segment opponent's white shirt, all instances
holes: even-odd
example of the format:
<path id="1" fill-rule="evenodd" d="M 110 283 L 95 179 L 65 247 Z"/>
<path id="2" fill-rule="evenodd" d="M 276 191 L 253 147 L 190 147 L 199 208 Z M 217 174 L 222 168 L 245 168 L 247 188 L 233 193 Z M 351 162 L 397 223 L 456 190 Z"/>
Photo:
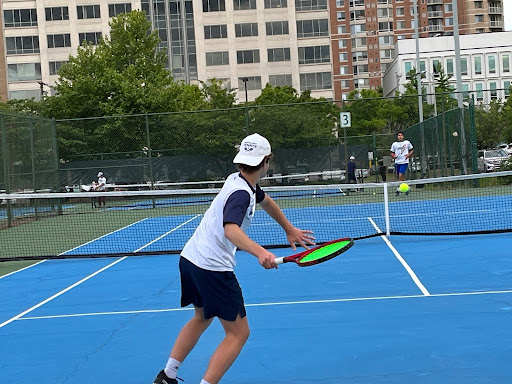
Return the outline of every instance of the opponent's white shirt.
<path id="1" fill-rule="evenodd" d="M 205 213 L 198 227 L 183 249 L 181 255 L 197 266 L 203 269 L 215 271 L 232 271 L 236 263 L 235 258 L 236 246 L 226 238 L 224 232 L 223 213 L 225 204 L 229 197 L 235 192 L 240 190 L 244 190 L 248 192 L 250 197 L 250 202 L 241 226 L 241 229 L 245 231 L 251 223 L 254 216 L 256 201 L 256 194 L 244 179 L 238 173 L 234 173 L 227 178 L 221 190 Z"/>
<path id="2" fill-rule="evenodd" d="M 404 141 L 398 141 L 393 143 L 391 147 L 390 152 L 395 153 L 396 157 L 395 160 L 395 164 L 408 164 L 409 160 L 406 156 L 413 147 L 411 143 L 407 140 L 402 140 Z"/>
<path id="3" fill-rule="evenodd" d="M 105 191 L 106 178 L 103 176 L 102 176 L 98 178 L 98 183 L 99 185 L 98 190 L 101 191 Z"/>

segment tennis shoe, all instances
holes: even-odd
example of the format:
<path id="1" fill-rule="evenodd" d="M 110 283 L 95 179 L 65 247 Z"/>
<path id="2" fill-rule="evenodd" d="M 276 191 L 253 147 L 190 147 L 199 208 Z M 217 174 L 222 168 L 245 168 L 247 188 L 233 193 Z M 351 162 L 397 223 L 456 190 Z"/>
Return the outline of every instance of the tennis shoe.
<path id="1" fill-rule="evenodd" d="M 176 379 L 172 379 L 168 377 L 167 376 L 164 371 L 165 370 L 161 370 L 155 379 L 153 384 L 178 384 L 178 383 L 177 379 L 183 381 L 182 379 L 178 378 Z"/>

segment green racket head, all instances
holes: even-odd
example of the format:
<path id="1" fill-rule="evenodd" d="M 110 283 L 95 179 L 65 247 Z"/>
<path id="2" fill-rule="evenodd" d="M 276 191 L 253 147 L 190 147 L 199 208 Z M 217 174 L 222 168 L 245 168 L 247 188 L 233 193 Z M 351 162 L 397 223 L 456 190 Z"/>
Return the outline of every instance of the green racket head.
<path id="1" fill-rule="evenodd" d="M 305 266 L 317 264 L 328 260 L 339 255 L 349 249 L 353 244 L 353 239 L 345 239 L 341 241 L 337 241 L 320 246 L 314 249 L 299 260 L 297 262 L 299 266 Z"/>

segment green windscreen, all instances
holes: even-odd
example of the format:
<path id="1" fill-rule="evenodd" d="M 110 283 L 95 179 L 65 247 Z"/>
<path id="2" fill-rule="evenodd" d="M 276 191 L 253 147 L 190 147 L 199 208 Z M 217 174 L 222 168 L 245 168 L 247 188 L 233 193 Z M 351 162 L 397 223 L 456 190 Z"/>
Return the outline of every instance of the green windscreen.
<path id="1" fill-rule="evenodd" d="M 348 241 L 343 241 L 334 243 L 321 247 L 307 255 L 298 262 L 304 263 L 320 259 L 330 255 L 338 251 L 350 243 L 349 239 Z"/>

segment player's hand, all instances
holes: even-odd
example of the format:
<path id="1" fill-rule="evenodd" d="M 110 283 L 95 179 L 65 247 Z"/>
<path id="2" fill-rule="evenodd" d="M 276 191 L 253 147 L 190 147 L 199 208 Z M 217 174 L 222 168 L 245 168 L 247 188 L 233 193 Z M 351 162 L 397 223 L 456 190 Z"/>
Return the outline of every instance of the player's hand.
<path id="1" fill-rule="evenodd" d="M 276 268 L 277 270 L 277 265 L 275 262 L 275 258 L 276 258 L 274 254 L 265 250 L 262 254 L 258 255 L 258 259 L 261 266 L 262 265 L 265 269 L 269 269 Z"/>
<path id="2" fill-rule="evenodd" d="M 288 234 L 287 232 L 287 238 L 293 250 L 297 249 L 296 248 L 296 244 L 298 244 L 304 248 L 309 249 L 308 245 L 312 246 L 316 245 L 314 241 L 316 237 L 312 236 L 313 231 L 309 230 L 302 230 L 294 227 Z"/>

